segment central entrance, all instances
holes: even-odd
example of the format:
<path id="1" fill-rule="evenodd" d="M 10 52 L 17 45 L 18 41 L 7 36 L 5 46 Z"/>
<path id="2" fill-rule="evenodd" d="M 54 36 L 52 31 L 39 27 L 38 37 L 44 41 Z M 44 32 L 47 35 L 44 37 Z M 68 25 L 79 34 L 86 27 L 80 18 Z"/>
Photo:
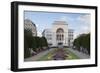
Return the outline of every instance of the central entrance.
<path id="1" fill-rule="evenodd" d="M 63 45 L 63 43 L 61 42 L 59 42 L 58 45 Z"/>
<path id="2" fill-rule="evenodd" d="M 63 48 L 63 43 L 61 42 L 58 43 L 58 48 Z"/>
<path id="3" fill-rule="evenodd" d="M 60 48 L 64 47 L 63 46 L 64 34 L 64 30 L 62 28 L 58 28 L 56 32 L 56 36 L 57 46 Z"/>

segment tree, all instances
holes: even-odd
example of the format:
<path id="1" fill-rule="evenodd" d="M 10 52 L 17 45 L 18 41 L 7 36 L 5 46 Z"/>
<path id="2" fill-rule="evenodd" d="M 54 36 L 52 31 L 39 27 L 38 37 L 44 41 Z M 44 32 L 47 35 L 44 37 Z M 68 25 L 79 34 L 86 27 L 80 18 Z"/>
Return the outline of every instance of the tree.
<path id="1" fill-rule="evenodd" d="M 24 30 L 24 40 L 27 40 L 28 47 L 31 48 L 32 46 L 32 38 L 33 38 L 31 30 Z"/>
<path id="2" fill-rule="evenodd" d="M 32 36 L 32 34 L 31 30 L 27 29 L 26 31 L 24 28 L 24 57 L 26 58 L 31 56 L 30 52 L 30 48 L 36 52 L 38 52 L 44 49 L 43 48 L 43 47 L 47 47 L 48 46 L 46 38 L 44 37 Z"/>
<path id="3" fill-rule="evenodd" d="M 90 53 L 90 33 L 86 34 L 82 34 L 74 40 L 73 44 L 74 44 L 75 47 L 76 45 L 76 49 L 77 47 L 80 52 L 80 47 L 83 47 L 85 51 L 86 50 L 87 50 L 89 55 Z"/>
<path id="4" fill-rule="evenodd" d="M 25 30 L 24 28 L 24 58 L 30 57 L 31 56 L 29 48 L 32 48 L 32 34 L 31 30 Z"/>
<path id="5" fill-rule="evenodd" d="M 35 36 L 37 37 L 33 37 L 32 42 L 32 46 L 33 50 L 37 51 L 37 49 L 42 50 L 44 48 L 42 47 L 47 47 L 48 46 L 47 41 L 45 37 L 39 37 Z"/>
<path id="6" fill-rule="evenodd" d="M 41 37 L 41 44 L 43 48 L 43 46 L 47 47 L 48 45 L 47 41 L 45 37 Z"/>
<path id="7" fill-rule="evenodd" d="M 33 37 L 32 40 L 32 47 L 35 52 L 37 47 L 36 37 Z"/>
<path id="8" fill-rule="evenodd" d="M 31 55 L 28 47 L 27 40 L 25 38 L 24 43 L 24 58 L 30 57 L 30 55 Z"/>

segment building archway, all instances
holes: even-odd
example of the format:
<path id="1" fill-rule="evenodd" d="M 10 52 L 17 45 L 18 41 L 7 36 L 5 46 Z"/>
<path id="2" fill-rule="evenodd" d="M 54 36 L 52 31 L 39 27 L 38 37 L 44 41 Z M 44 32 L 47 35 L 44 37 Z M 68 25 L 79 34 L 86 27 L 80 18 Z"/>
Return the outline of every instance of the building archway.
<path id="1" fill-rule="evenodd" d="M 58 44 L 58 46 L 61 45 L 63 45 L 64 35 L 64 30 L 62 28 L 58 28 L 56 32 L 56 40 Z M 59 43 L 60 43 L 60 44 L 59 45 Z"/>

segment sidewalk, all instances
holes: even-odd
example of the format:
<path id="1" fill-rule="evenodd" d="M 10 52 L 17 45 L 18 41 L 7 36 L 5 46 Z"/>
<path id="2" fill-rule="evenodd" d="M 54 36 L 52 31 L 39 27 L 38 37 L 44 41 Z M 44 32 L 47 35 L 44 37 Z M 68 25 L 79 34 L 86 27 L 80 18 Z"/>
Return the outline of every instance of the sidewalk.
<path id="1" fill-rule="evenodd" d="M 29 58 L 24 59 L 24 61 L 36 61 L 41 57 L 54 50 L 56 48 L 54 48 L 41 52 L 38 54 Z"/>
<path id="2" fill-rule="evenodd" d="M 73 53 L 81 59 L 86 59 L 90 58 L 90 56 L 83 53 L 76 50 L 74 50 L 71 48 L 66 48 Z"/>

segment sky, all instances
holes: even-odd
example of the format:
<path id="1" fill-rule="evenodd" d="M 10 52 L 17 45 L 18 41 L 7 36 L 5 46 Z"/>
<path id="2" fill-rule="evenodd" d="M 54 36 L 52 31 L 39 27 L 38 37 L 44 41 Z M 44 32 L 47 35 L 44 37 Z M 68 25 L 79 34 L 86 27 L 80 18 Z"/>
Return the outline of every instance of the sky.
<path id="1" fill-rule="evenodd" d="M 37 28 L 37 32 L 38 36 L 41 36 L 41 32 L 42 33 L 44 29 L 52 28 L 52 23 L 55 21 L 62 21 L 60 20 L 65 21 L 66 21 L 67 25 L 68 23 L 68 28 L 71 29 L 75 30 L 74 31 L 74 38 L 76 38 L 79 34 L 86 33 L 90 32 L 90 17 L 91 15 L 87 13 L 68 13 L 54 12 L 38 12 L 34 11 L 36 12 L 32 11 L 24 11 L 24 19 L 29 19 L 34 23 L 35 23 Z"/>

